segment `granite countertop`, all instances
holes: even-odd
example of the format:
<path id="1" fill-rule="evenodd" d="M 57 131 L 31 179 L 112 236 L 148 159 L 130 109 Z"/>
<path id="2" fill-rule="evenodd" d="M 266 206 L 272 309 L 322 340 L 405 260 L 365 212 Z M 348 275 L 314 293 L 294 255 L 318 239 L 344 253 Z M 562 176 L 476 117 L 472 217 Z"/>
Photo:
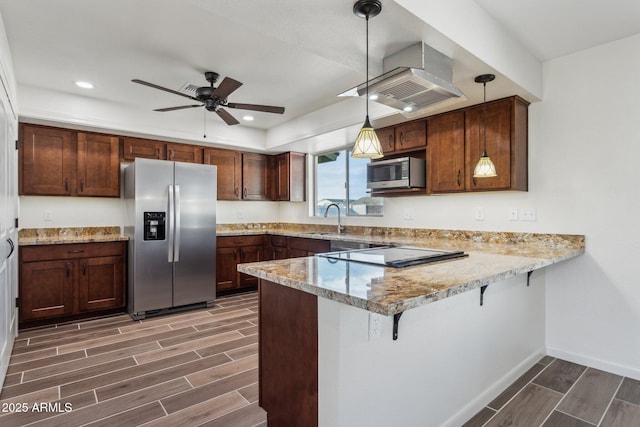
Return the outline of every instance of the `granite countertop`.
<path id="1" fill-rule="evenodd" d="M 422 230 L 404 231 L 399 235 L 391 233 L 383 236 L 316 233 L 301 233 L 295 230 L 273 228 L 267 233 L 281 235 L 338 240 L 364 241 L 383 244 L 398 244 L 435 249 L 463 250 L 470 255 L 464 258 L 403 268 L 399 269 L 332 259 L 318 256 L 243 264 L 238 264 L 238 271 L 305 292 L 385 315 L 392 315 L 514 276 L 530 272 L 579 255 L 584 253 L 584 235 L 573 235 L 459 231 L 451 230 Z"/>
<path id="2" fill-rule="evenodd" d="M 85 243 L 121 241 L 128 241 L 127 237 L 120 234 L 120 227 L 114 226 L 107 227 L 77 227 L 55 228 L 23 229 L 19 230 L 19 246 L 26 246 L 45 245 L 58 244 Z"/>

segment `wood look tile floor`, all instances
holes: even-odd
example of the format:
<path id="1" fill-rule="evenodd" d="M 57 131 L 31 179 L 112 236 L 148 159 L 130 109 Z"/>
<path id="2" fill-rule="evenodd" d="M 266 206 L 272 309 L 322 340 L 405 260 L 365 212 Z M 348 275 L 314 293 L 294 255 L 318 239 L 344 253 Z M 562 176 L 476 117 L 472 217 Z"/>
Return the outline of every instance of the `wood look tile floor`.
<path id="1" fill-rule="evenodd" d="M 640 381 L 616 375 L 559 359 L 546 356 L 537 363 L 466 423 L 462 427 L 504 427 L 508 426 L 535 427 L 640 427 Z"/>
<path id="2" fill-rule="evenodd" d="M 128 314 L 19 332 L 15 343 L 5 382 L 0 395 L 0 426 L 135 426 L 226 426 L 241 427 L 266 426 L 266 414 L 258 405 L 258 305 L 257 292 L 218 298 L 215 307 L 149 318 L 141 321 L 133 321 Z"/>
<path id="3" fill-rule="evenodd" d="M 125 315 L 24 331 L 16 339 L 8 371 L 0 397 L 0 427 L 18 426 L 171 426 L 266 427 L 266 414 L 258 405 L 258 307 L 257 292 L 218 298 L 214 307 L 134 321 Z M 539 427 L 640 427 L 640 382 L 547 356 L 537 363 L 464 425 L 464 427 L 532 426 Z"/>

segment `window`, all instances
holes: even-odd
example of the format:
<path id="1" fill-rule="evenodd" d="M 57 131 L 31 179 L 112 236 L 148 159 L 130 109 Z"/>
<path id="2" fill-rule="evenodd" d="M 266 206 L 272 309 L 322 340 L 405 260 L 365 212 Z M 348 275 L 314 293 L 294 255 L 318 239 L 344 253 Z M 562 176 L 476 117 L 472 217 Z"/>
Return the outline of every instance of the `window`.
<path id="1" fill-rule="evenodd" d="M 370 159 L 352 159 L 350 150 L 341 150 L 317 155 L 315 169 L 316 173 L 315 180 L 316 185 L 315 198 L 315 216 L 323 216 L 326 209 L 331 203 L 335 203 L 339 206 L 342 215 L 353 216 L 383 216 L 383 198 L 370 196 L 366 187 L 366 167 Z M 328 216 L 337 216 L 337 208 L 329 209 Z"/>

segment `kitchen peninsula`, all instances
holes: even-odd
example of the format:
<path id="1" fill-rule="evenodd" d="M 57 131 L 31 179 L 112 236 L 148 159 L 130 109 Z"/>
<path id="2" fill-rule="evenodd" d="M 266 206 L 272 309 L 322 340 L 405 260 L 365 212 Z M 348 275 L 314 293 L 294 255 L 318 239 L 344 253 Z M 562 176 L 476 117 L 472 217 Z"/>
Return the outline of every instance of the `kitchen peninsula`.
<path id="1" fill-rule="evenodd" d="M 273 425 L 288 425 L 295 419 L 299 425 L 345 426 L 400 425 L 404 426 L 461 425 L 488 401 L 545 355 L 544 268 L 563 268 L 552 265 L 584 253 L 584 236 L 422 230 L 405 237 L 337 236 L 318 235 L 317 238 L 339 238 L 449 250 L 464 250 L 469 257 L 398 269 L 316 256 L 238 265 L 238 270 L 260 278 L 260 401 Z"/>

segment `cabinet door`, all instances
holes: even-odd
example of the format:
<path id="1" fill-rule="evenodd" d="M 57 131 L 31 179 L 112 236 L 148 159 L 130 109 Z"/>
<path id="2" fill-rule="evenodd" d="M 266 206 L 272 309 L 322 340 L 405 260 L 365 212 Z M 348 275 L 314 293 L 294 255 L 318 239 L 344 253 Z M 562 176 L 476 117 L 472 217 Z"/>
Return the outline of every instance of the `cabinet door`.
<path id="1" fill-rule="evenodd" d="M 201 164 L 203 157 L 203 151 L 202 147 L 192 145 L 182 144 L 166 144 L 167 156 L 168 160 Z"/>
<path id="2" fill-rule="evenodd" d="M 427 185 L 429 193 L 465 191 L 465 146 L 464 123 L 464 112 L 454 112 L 440 115 L 428 119 L 427 126 L 428 135 L 427 158 Z"/>
<path id="3" fill-rule="evenodd" d="M 74 310 L 74 287 L 75 261 L 59 260 L 61 261 L 49 261 L 26 263 L 21 264 L 20 289 L 20 321 L 38 319 L 71 314 Z"/>
<path id="4" fill-rule="evenodd" d="M 239 248 L 240 254 L 241 263 L 257 262 L 262 260 L 263 245 L 258 246 L 245 246 Z M 241 287 L 258 286 L 258 278 L 243 273 L 239 273 L 239 282 L 238 286 Z"/>
<path id="5" fill-rule="evenodd" d="M 309 253 L 307 250 L 297 249 L 289 248 L 288 253 L 289 258 L 307 257 Z"/>
<path id="6" fill-rule="evenodd" d="M 243 153 L 242 170 L 243 193 L 242 198 L 246 200 L 268 200 L 268 173 L 267 156 L 261 154 L 247 153 Z"/>
<path id="7" fill-rule="evenodd" d="M 306 155 L 302 153 L 293 153 L 289 153 L 289 201 L 301 202 L 306 200 Z"/>
<path id="8" fill-rule="evenodd" d="M 158 141 L 145 139 L 127 137 L 123 137 L 123 151 L 122 155 L 124 160 L 133 160 L 138 157 L 140 158 L 161 159 L 166 159 L 166 148 L 164 143 Z"/>
<path id="9" fill-rule="evenodd" d="M 426 126 L 426 120 L 420 120 L 422 121 L 412 122 L 402 125 L 396 126 L 395 131 L 395 150 L 398 151 L 418 148 L 425 147 L 427 143 Z"/>
<path id="10" fill-rule="evenodd" d="M 19 152 L 19 162 L 20 194 L 29 195 L 75 195 L 76 183 L 76 143 L 73 133 L 67 130 L 20 124 L 20 136 L 21 146 Z"/>
<path id="11" fill-rule="evenodd" d="M 124 307 L 124 261 L 122 256 L 114 256 L 112 257 L 102 257 L 81 259 L 77 261 L 78 279 L 79 307 L 80 311 L 87 311 Z"/>
<path id="12" fill-rule="evenodd" d="M 487 104 L 487 114 L 486 145 L 487 153 L 496 167 L 497 176 L 486 178 L 473 178 L 473 171 L 483 152 L 484 142 L 484 107 L 481 105 L 465 110 L 465 128 L 467 176 L 466 186 L 468 190 L 486 190 L 507 189 L 511 188 L 511 113 L 512 99 L 506 99 Z"/>
<path id="13" fill-rule="evenodd" d="M 114 136 L 86 133 L 77 133 L 78 158 L 77 193 L 80 196 L 120 197 L 119 138 Z"/>
<path id="14" fill-rule="evenodd" d="M 376 133 L 381 144 L 383 151 L 385 155 L 395 152 L 395 127 L 388 127 L 376 130 Z"/>
<path id="15" fill-rule="evenodd" d="M 238 273 L 236 269 L 238 262 L 238 249 L 230 247 L 217 247 L 216 252 L 216 289 L 217 291 L 237 288 L 237 283 Z"/>
<path id="16" fill-rule="evenodd" d="M 208 148 L 204 150 L 204 164 L 217 165 L 217 196 L 218 200 L 237 200 L 241 199 L 242 163 L 242 156 L 240 152 L 228 150 Z"/>
<path id="17" fill-rule="evenodd" d="M 289 153 L 283 153 L 270 159 L 269 174 L 270 172 L 270 198 L 275 201 L 285 201 L 289 200 L 290 194 L 289 195 L 290 173 L 290 162 Z"/>

